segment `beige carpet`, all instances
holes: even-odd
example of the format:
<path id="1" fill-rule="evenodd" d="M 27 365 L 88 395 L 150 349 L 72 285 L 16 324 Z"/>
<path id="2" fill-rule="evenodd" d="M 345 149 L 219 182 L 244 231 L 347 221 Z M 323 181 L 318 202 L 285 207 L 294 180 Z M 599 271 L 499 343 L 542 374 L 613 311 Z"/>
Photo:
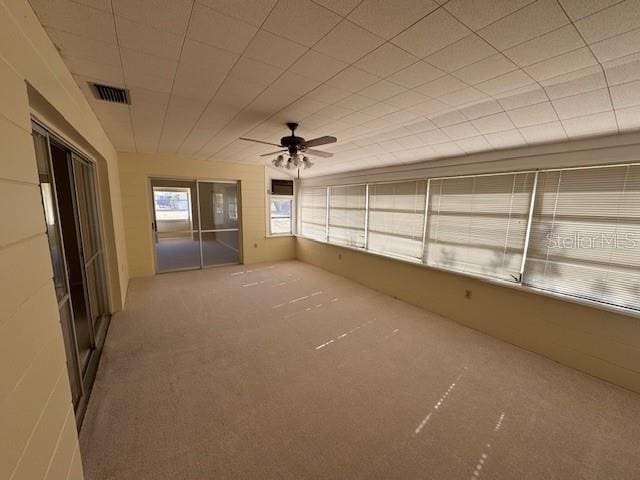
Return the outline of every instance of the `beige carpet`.
<path id="1" fill-rule="evenodd" d="M 287 262 L 250 267 L 238 266 L 162 275 L 131 282 L 126 309 L 113 320 L 81 435 L 85 472 L 88 480 L 237 479 L 607 479 L 640 479 L 640 395 L 634 394 L 466 328 L 306 264 Z"/>

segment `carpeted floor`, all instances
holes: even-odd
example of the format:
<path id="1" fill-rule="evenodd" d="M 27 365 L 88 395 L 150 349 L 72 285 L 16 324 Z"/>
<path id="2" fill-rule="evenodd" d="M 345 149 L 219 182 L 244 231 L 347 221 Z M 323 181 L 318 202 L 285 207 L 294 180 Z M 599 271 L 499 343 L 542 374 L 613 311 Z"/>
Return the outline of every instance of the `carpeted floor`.
<path id="1" fill-rule="evenodd" d="M 238 266 L 170 274 L 131 281 L 126 310 L 114 316 L 80 438 L 87 480 L 240 479 L 536 479 L 635 479 L 640 473 L 640 396 L 499 341 L 306 264 L 292 261 L 248 267 Z"/>
<path id="2" fill-rule="evenodd" d="M 181 269 L 189 269 L 200 268 L 201 259 L 200 256 L 200 242 L 189 238 L 185 239 L 166 238 L 155 244 L 157 265 L 158 271 L 163 272 Z M 234 263 L 239 262 L 239 255 L 238 250 L 218 241 L 203 237 L 202 248 L 203 261 L 205 266 Z M 202 235 L 214 235 L 209 232 Z"/>

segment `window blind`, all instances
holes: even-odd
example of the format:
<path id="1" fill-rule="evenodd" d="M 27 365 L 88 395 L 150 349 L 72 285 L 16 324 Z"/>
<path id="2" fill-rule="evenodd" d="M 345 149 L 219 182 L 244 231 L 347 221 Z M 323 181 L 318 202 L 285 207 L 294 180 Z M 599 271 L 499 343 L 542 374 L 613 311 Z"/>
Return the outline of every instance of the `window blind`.
<path id="1" fill-rule="evenodd" d="M 381 184 L 374 184 L 369 186 L 368 250 L 415 259 L 421 259 L 423 252 L 423 242 L 426 188 L 427 181 L 409 181 L 404 182 Z"/>
<path id="2" fill-rule="evenodd" d="M 524 281 L 526 285 L 565 294 L 634 309 L 640 309 L 640 165 L 632 165 L 542 172 L 539 174 Z"/>
<path id="3" fill-rule="evenodd" d="M 366 185 L 357 185 L 355 186 L 347 186 L 331 187 L 329 194 L 329 242 L 347 245 L 357 247 L 365 247 L 366 189 Z"/>
<path id="4" fill-rule="evenodd" d="M 301 234 L 308 237 L 324 241 L 326 240 L 326 215 L 327 187 L 308 187 L 301 190 L 300 201 L 300 220 Z"/>
<path id="5" fill-rule="evenodd" d="M 531 173 L 493 175 L 435 179 L 430 181 L 429 191 L 427 235 L 425 247 L 425 262 L 430 265 L 512 281 L 519 281 L 532 192 L 535 175 Z"/>

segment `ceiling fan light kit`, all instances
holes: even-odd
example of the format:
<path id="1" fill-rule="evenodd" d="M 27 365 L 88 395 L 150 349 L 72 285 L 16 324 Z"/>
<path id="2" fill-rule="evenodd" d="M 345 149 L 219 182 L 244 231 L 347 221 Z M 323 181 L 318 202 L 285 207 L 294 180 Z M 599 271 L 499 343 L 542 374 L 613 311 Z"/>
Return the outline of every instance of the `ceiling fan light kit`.
<path id="1" fill-rule="evenodd" d="M 276 167 L 283 167 L 287 169 L 298 168 L 310 168 L 315 164 L 308 159 L 307 155 L 318 156 L 326 158 L 333 157 L 332 153 L 314 149 L 309 147 L 314 147 L 337 142 L 336 137 L 330 136 L 319 137 L 308 141 L 301 137 L 295 136 L 295 131 L 299 124 L 291 122 L 286 125 L 291 131 L 291 135 L 282 137 L 279 144 L 272 143 L 248 138 L 239 138 L 242 140 L 270 145 L 283 148 L 281 150 L 264 154 L 259 156 L 270 156 L 278 154 L 276 158 L 272 160 L 272 164 Z"/>

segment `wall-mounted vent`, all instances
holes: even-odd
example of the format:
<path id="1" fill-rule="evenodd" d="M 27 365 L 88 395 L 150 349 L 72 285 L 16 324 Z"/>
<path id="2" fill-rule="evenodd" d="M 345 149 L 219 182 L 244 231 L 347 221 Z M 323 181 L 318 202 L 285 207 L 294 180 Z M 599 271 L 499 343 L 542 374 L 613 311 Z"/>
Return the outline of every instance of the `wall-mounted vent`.
<path id="1" fill-rule="evenodd" d="M 109 102 L 130 105 L 130 98 L 128 90 L 121 88 L 115 87 L 94 83 L 89 83 L 95 95 L 98 99 Z"/>

